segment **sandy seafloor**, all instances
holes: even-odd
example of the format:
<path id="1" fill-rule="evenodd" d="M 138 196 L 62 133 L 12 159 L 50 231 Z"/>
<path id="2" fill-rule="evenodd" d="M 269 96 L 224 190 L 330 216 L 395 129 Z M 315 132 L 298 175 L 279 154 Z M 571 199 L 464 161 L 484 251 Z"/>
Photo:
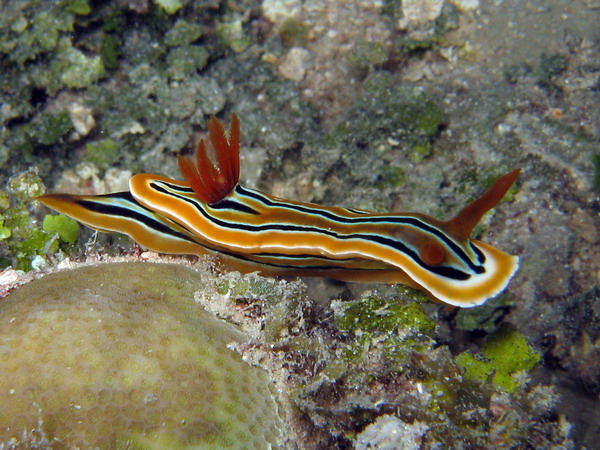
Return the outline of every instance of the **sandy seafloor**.
<path id="1" fill-rule="evenodd" d="M 205 121 L 213 113 L 227 122 L 235 111 L 242 121 L 242 183 L 281 197 L 381 211 L 418 211 L 446 219 L 477 195 L 499 174 L 521 167 L 516 191 L 476 231 L 481 239 L 521 258 L 521 268 L 503 295 L 491 328 L 457 326 L 456 314 L 432 304 L 425 309 L 439 323 L 433 339 L 456 354 L 480 348 L 486 336 L 505 324 L 522 334 L 542 358 L 530 375 L 529 386 L 551 386 L 558 398 L 548 414 L 529 412 L 533 418 L 559 424 L 567 439 L 538 441 L 592 449 L 600 438 L 600 106 L 600 3 L 595 0 L 518 0 L 338 1 L 297 0 L 184 2 L 168 14 L 157 1 L 90 2 L 90 11 L 71 9 L 63 23 L 38 16 L 55 2 L 2 2 L 0 96 L 0 183 L 3 220 L 16 210 L 25 211 L 34 227 L 48 211 L 33 202 L 23 204 L 27 170 L 36 170 L 48 190 L 95 194 L 125 190 L 129 174 L 144 171 L 177 177 L 175 153 L 189 150 L 206 132 Z M 364 403 L 306 396 L 300 405 L 307 436 L 342 448 L 368 441 L 365 428 L 387 409 Z M 105 254 L 132 253 L 132 245 L 125 238 L 105 237 L 84 249 L 92 233 L 82 229 L 78 245 L 62 246 L 62 255 L 24 256 L 18 244 L 29 232 L 14 229 L 11 237 L 0 235 L 2 266 L 48 270 L 66 255 L 75 260 Z M 330 299 L 357 300 L 368 289 L 387 299 L 395 296 L 389 287 L 307 279 L 306 299 L 320 305 L 315 312 L 329 318 Z M 173 33 L 176 20 L 199 25 Z M 63 128 L 53 120 L 63 111 L 71 122 Z M 360 404 L 361 419 L 350 405 Z M 309 392 L 318 397 L 320 387 Z M 410 121 L 416 113 L 422 121 Z"/>

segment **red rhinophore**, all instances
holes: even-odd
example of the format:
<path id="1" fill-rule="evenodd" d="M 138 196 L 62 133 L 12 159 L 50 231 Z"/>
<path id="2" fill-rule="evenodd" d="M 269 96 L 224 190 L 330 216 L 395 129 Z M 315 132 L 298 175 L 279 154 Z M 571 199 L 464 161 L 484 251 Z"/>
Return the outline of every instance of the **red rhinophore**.
<path id="1" fill-rule="evenodd" d="M 213 204 L 221 200 L 231 192 L 238 182 L 240 167 L 239 153 L 240 139 L 240 122 L 235 112 L 232 117 L 229 140 L 227 139 L 223 125 L 216 117 L 212 116 L 208 123 L 209 137 L 215 154 L 216 164 L 212 162 L 208 156 L 204 139 L 200 140 L 197 148 L 195 161 L 191 158 L 178 155 L 179 168 L 181 172 L 199 198 L 207 204 Z"/>

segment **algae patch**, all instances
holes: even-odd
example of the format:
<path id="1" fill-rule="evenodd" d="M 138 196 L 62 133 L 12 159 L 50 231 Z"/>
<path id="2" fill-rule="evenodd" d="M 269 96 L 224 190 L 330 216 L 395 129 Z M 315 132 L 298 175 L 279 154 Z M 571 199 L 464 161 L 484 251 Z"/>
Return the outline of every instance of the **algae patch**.
<path id="1" fill-rule="evenodd" d="M 77 241 L 79 234 L 79 226 L 78 222 L 62 214 L 56 215 L 45 215 L 42 226 L 44 231 L 47 233 L 52 234 L 56 233 L 62 241 L 73 244 Z"/>
<path id="2" fill-rule="evenodd" d="M 367 294 L 359 300 L 342 304 L 341 308 L 343 312 L 338 311 L 336 315 L 336 322 L 341 331 L 353 331 L 360 330 L 364 332 L 375 333 L 375 332 L 388 333 L 398 328 L 412 332 L 410 333 L 426 334 L 432 332 L 435 328 L 435 323 L 428 318 L 418 303 L 389 302 L 373 294 Z"/>
<path id="3" fill-rule="evenodd" d="M 524 336 L 517 331 L 504 326 L 496 333 L 490 336 L 486 342 L 480 355 L 476 356 L 468 352 L 464 352 L 456 357 L 456 364 L 463 369 L 466 378 L 482 382 L 491 377 L 493 383 L 511 394 L 520 384 L 512 376 L 519 372 L 532 370 L 539 361 L 541 357 L 527 342 Z"/>

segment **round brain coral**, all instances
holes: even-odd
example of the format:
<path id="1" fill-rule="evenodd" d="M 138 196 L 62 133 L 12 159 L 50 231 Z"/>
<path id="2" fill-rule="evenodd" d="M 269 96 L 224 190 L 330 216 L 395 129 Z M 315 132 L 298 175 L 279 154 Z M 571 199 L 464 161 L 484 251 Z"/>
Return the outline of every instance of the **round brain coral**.
<path id="1" fill-rule="evenodd" d="M 265 448 L 278 443 L 281 426 L 269 379 L 263 370 L 246 364 L 237 353 L 226 348 L 228 343 L 241 341 L 246 337 L 234 327 L 214 317 L 193 301 L 193 292 L 202 289 L 197 272 L 172 264 L 122 263 L 86 267 L 52 274 L 23 286 L 0 302 L 0 448 L 30 446 L 179 448 L 190 446 L 205 448 Z"/>

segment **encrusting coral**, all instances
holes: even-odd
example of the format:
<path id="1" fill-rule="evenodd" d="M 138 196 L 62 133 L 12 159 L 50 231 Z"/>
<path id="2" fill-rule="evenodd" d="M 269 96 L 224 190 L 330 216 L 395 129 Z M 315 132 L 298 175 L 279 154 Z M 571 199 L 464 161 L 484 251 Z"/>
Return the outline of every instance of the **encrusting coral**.
<path id="1" fill-rule="evenodd" d="M 26 446 L 43 447 L 59 443 L 68 447 L 114 447 L 175 448 L 191 446 L 206 448 L 264 448 L 277 445 L 282 430 L 270 382 L 265 372 L 244 362 L 239 354 L 227 348 L 228 344 L 244 341 L 247 337 L 233 326 L 216 318 L 193 301 L 193 292 L 203 289 L 197 273 L 184 267 L 165 264 L 120 263 L 90 266 L 48 275 L 21 287 L 0 302 L 0 396 L 0 448 Z"/>

